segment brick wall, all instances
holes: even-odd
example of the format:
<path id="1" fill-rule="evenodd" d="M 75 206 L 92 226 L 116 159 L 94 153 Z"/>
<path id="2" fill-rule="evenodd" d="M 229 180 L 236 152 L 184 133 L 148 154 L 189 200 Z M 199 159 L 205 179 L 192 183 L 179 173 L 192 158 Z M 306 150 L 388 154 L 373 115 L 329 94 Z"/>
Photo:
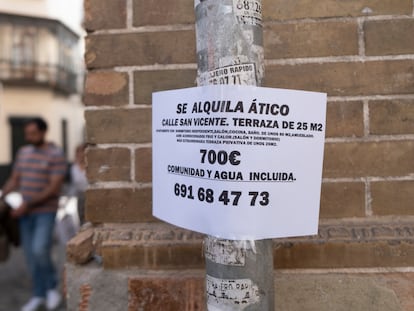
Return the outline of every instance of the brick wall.
<path id="1" fill-rule="evenodd" d="M 263 0 L 265 60 L 266 68 L 264 86 L 328 92 L 327 127 L 321 204 L 320 233 L 317 237 L 281 240 L 275 241 L 275 267 L 285 272 L 300 268 L 325 269 L 369 269 L 373 271 L 414 272 L 414 15 L 413 0 L 317 0 Z M 93 225 L 93 249 L 103 258 L 104 269 L 132 268 L 158 270 L 203 269 L 201 236 L 161 223 L 151 216 L 151 93 L 155 91 L 195 86 L 196 68 L 193 0 L 85 0 L 85 26 L 88 32 L 85 59 L 88 70 L 84 99 L 86 107 L 88 177 L 91 189 L 87 192 L 86 217 Z M 412 298 L 400 298 L 400 306 L 414 306 Z M 142 281 L 130 281 L 132 289 L 142 286 Z M 184 310 L 199 310 L 191 305 Z M 76 255 L 76 244 L 70 248 Z M 320 306 L 314 310 L 326 310 Z"/>

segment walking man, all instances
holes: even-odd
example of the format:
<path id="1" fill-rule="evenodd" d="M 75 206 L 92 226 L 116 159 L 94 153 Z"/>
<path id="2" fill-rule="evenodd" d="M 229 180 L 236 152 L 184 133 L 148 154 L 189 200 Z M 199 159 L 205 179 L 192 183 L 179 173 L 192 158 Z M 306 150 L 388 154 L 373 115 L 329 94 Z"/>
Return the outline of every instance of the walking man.
<path id="1" fill-rule="evenodd" d="M 11 176 L 6 183 L 2 192 L 2 197 L 15 190 L 21 193 L 24 202 L 12 212 L 12 216 L 19 219 L 20 232 L 22 245 L 33 283 L 33 297 L 22 307 L 21 311 L 34 311 L 45 305 L 48 310 L 55 310 L 63 299 L 57 288 L 58 283 L 56 271 L 51 258 L 51 251 L 54 226 L 60 192 L 66 172 L 66 162 L 61 149 L 45 140 L 47 129 L 47 123 L 41 118 L 34 118 L 26 122 L 24 129 L 25 138 L 29 145 L 22 147 L 18 152 Z"/>

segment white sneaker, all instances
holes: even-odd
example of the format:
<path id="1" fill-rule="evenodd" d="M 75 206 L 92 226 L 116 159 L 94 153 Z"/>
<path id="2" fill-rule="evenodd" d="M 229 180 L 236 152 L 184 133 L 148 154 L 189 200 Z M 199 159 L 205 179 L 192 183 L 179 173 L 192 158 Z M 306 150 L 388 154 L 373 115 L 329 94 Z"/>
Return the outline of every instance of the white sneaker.
<path id="1" fill-rule="evenodd" d="M 47 291 L 46 300 L 46 306 L 47 310 L 53 310 L 59 306 L 62 300 L 62 297 L 58 290 L 55 289 Z"/>
<path id="2" fill-rule="evenodd" d="M 37 311 L 44 303 L 44 299 L 40 297 L 32 297 L 21 309 L 21 311 Z"/>

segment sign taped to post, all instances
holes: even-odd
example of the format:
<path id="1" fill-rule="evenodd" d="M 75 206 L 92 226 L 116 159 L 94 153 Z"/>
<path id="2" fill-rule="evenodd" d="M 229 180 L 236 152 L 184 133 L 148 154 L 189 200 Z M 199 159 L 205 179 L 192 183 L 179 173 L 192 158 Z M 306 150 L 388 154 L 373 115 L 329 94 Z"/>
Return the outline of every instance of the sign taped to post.
<path id="1" fill-rule="evenodd" d="M 216 85 L 153 93 L 152 135 L 153 143 L 153 216 L 180 227 L 226 239 L 258 239 L 310 235 L 317 234 L 325 134 L 326 94 L 322 93 L 248 86 Z"/>

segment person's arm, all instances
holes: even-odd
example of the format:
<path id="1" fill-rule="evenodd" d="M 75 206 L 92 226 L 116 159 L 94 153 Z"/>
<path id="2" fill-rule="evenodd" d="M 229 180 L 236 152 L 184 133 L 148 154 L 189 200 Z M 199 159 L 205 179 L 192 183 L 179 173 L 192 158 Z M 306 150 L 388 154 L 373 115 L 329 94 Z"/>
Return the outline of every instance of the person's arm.
<path id="1" fill-rule="evenodd" d="M 60 192 L 64 179 L 65 176 L 61 175 L 53 175 L 50 177 L 49 184 L 41 192 L 36 195 L 33 196 L 29 202 L 25 202 L 27 203 L 29 207 L 37 205 L 47 200 L 52 197 L 57 196 L 61 193 Z"/>
<path id="2" fill-rule="evenodd" d="M 60 194 L 60 190 L 62 185 L 64 181 L 64 175 L 51 175 L 49 183 L 42 191 L 36 195 L 32 197 L 30 201 L 24 201 L 20 206 L 20 207 L 12 211 L 12 216 L 17 218 L 25 214 L 31 207 L 41 203 L 47 200 L 52 197 Z"/>
<path id="3" fill-rule="evenodd" d="M 18 188 L 19 181 L 20 175 L 19 173 L 15 168 L 12 172 L 11 176 L 9 178 L 6 182 L 2 189 L 2 193 L 1 194 L 0 199 L 4 199 L 6 195 L 15 190 Z"/>

